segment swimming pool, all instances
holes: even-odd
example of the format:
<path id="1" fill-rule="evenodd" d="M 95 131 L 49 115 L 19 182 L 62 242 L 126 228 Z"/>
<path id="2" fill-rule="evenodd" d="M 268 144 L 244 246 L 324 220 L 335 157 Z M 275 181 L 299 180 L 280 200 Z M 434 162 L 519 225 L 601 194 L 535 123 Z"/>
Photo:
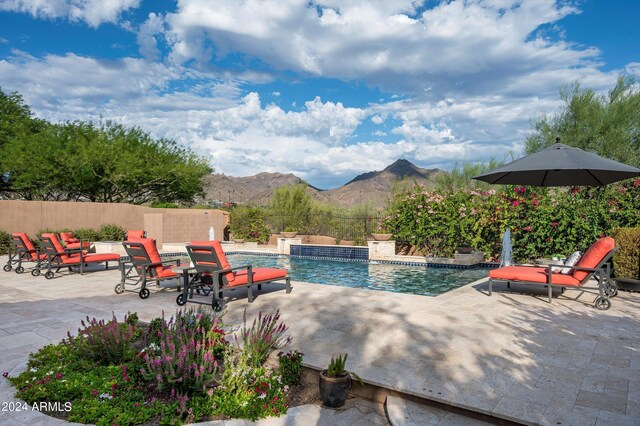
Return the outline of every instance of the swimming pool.
<path id="1" fill-rule="evenodd" d="M 434 268 L 423 266 L 415 266 L 381 263 L 307 259 L 282 255 L 278 256 L 269 256 L 239 253 L 232 253 L 227 255 L 232 266 L 251 264 L 255 267 L 274 267 L 287 269 L 292 280 L 297 281 L 357 288 L 363 288 L 421 295 L 434 296 L 441 294 L 487 276 L 489 269 L 481 268 L 458 269 L 448 268 Z"/>

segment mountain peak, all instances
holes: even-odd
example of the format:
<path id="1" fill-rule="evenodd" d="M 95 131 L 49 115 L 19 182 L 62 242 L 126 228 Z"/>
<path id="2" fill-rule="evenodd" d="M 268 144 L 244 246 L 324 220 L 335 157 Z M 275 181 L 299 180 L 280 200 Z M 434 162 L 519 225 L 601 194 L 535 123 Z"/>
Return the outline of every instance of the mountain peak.
<path id="1" fill-rule="evenodd" d="M 398 159 L 393 163 L 386 167 L 382 172 L 389 172 L 395 175 L 398 175 L 402 177 L 419 173 L 419 168 L 409 161 L 405 159 Z"/>
<path id="2" fill-rule="evenodd" d="M 373 171 L 364 173 L 357 176 L 345 185 L 345 186 L 358 181 L 373 179 L 381 175 L 392 175 L 392 178 L 399 180 L 409 177 L 414 177 L 420 179 L 428 178 L 431 174 L 431 170 L 419 168 L 409 161 L 405 159 L 398 159 L 381 171 Z"/>

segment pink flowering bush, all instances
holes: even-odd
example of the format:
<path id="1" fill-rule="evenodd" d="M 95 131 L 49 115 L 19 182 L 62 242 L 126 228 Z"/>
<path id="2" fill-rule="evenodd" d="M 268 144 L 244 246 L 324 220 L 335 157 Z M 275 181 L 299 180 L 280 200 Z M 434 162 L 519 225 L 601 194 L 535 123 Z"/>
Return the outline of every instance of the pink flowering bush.
<path id="1" fill-rule="evenodd" d="M 287 413 L 286 394 L 289 389 L 279 373 L 262 363 L 270 351 L 291 341 L 284 334 L 287 328 L 280 320 L 279 312 L 259 315 L 249 328 L 245 318 L 235 342 L 243 341 L 245 345 L 230 345 L 220 317 L 209 309 L 184 309 L 168 320 L 157 318 L 147 324 L 138 323 L 136 313 L 130 315 L 120 324 L 115 317 L 109 321 L 90 319 L 83 321 L 78 336 L 70 336 L 58 345 L 49 345 L 30 355 L 26 370 L 15 377 L 3 374 L 17 389 L 16 396 L 31 405 L 45 401 L 66 404 L 59 414 L 66 420 L 80 423 L 129 425 L 146 424 L 176 424 L 205 421 L 214 416 L 256 419 Z"/>
<path id="2" fill-rule="evenodd" d="M 128 323 L 125 316 L 125 323 L 119 323 L 114 314 L 112 319 L 107 322 L 93 318 L 86 317 L 86 321 L 81 321 L 82 328 L 78 328 L 78 333 L 76 337 L 72 336 L 68 331 L 68 340 L 63 340 L 63 342 L 71 346 L 83 357 L 94 361 L 101 365 L 109 365 L 117 361 L 126 362 L 135 356 L 135 351 L 133 344 L 136 337 L 136 330 L 134 325 Z"/>
<path id="3" fill-rule="evenodd" d="M 226 344 L 224 331 L 218 317 L 211 318 L 200 311 L 194 318 L 193 311 L 185 311 L 179 310 L 175 318 L 163 323 L 158 334 L 160 343 L 146 348 L 142 356 L 146 365 L 142 368 L 141 373 L 144 377 L 152 382 L 159 391 L 169 391 L 172 397 L 189 392 L 205 393 L 207 389 L 213 386 L 222 362 L 221 355 Z"/>
<path id="4" fill-rule="evenodd" d="M 469 245 L 483 252 L 491 260 L 498 260 L 501 252 L 501 238 L 506 229 L 511 228 L 514 259 L 525 260 L 557 253 L 568 254 L 576 250 L 585 250 L 600 236 L 609 235 L 613 229 L 620 227 L 632 227 L 640 225 L 640 179 L 598 188 L 543 188 L 511 186 L 500 187 L 487 191 L 460 191 L 453 193 L 437 193 L 428 191 L 424 186 L 416 185 L 397 195 L 387 212 L 387 226 L 398 242 L 418 249 L 425 255 L 452 256 L 457 246 Z"/>
<path id="5" fill-rule="evenodd" d="M 280 322 L 280 311 L 278 310 L 273 314 L 264 314 L 260 311 L 258 317 L 253 320 L 252 326 L 247 328 L 246 309 L 243 316 L 244 325 L 240 331 L 240 338 L 242 342 L 241 350 L 243 355 L 247 358 L 248 365 L 258 367 L 264 364 L 270 352 L 282 348 L 290 343 L 292 337 L 284 335 L 288 327 L 282 322 Z M 239 344 L 237 337 L 235 341 Z"/>

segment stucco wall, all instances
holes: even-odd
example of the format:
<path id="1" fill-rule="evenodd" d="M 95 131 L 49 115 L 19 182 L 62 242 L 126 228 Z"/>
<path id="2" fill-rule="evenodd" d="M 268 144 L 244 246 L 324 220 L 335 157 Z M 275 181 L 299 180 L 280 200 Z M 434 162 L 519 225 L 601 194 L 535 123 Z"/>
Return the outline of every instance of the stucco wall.
<path id="1" fill-rule="evenodd" d="M 208 239 L 210 225 L 214 227 L 215 239 L 223 239 L 224 229 L 228 223 L 228 214 L 220 210 L 180 209 L 157 209 L 129 204 L 111 203 L 33 201 L 32 201 L 0 200 L 0 229 L 10 232 L 25 232 L 32 237 L 36 237 L 37 231 L 46 228 L 53 229 L 68 228 L 72 229 L 83 228 L 98 228 L 103 224 L 116 224 L 126 229 L 146 229 L 149 237 L 157 239 L 159 244 L 166 242 L 179 242 L 200 239 Z"/>

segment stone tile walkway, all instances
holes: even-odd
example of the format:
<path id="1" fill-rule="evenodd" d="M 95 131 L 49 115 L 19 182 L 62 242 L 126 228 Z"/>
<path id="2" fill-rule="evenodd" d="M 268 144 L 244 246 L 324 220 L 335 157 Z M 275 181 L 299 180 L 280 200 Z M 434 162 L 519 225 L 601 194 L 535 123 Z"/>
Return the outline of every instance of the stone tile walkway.
<path id="1" fill-rule="evenodd" d="M 478 282 L 436 297 L 418 296 L 295 282 L 292 294 L 281 291 L 262 292 L 251 305 L 246 302 L 246 292 L 240 290 L 228 304 L 226 322 L 239 324 L 245 307 L 249 316 L 279 308 L 294 340 L 291 347 L 305 352 L 305 364 L 324 368 L 332 355 L 349 352 L 348 368 L 358 373 L 370 383 L 524 424 L 559 425 L 640 425 L 640 294 L 620 292 L 609 311 L 598 311 L 593 306 L 594 295 L 568 292 L 548 304 L 543 290 L 536 297 L 498 288 L 492 298 L 486 295 L 487 282 Z M 176 310 L 176 291 L 152 289 L 150 299 L 142 300 L 134 293 L 114 294 L 113 289 L 118 280 L 118 271 L 112 270 L 80 275 L 69 275 L 51 280 L 30 275 L 0 272 L 0 371 L 7 371 L 24 362 L 28 353 L 51 341 L 56 341 L 78 327 L 79 321 L 87 315 L 106 318 L 113 312 L 119 317 L 136 310 L 142 320 L 150 320 L 164 313 L 168 316 Z M 5 383 L 0 381 L 2 402 L 11 395 Z M 38 423 L 31 418 L 22 423 Z"/>

